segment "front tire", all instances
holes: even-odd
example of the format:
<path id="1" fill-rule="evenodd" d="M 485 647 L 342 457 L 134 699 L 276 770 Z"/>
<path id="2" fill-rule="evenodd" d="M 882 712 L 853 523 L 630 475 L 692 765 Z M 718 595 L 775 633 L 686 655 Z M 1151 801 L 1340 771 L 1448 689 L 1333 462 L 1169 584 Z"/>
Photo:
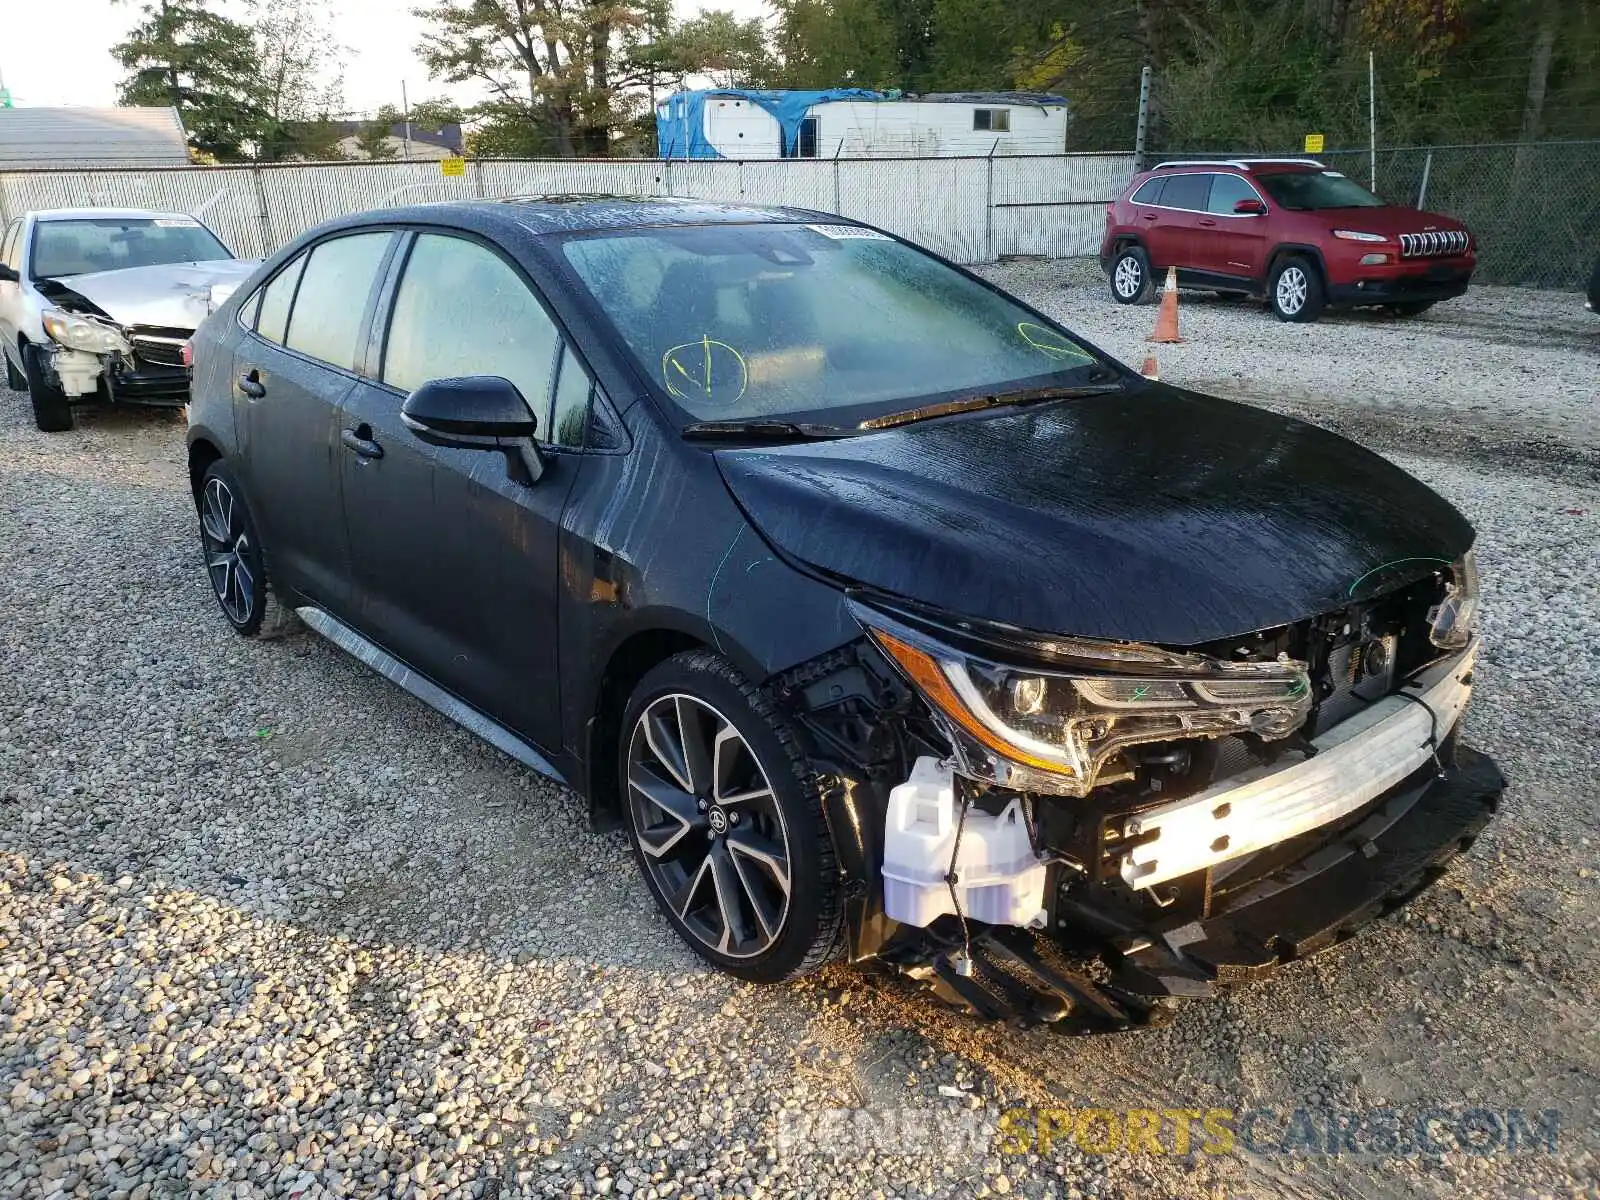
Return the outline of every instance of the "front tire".
<path id="1" fill-rule="evenodd" d="M 1316 320 L 1323 309 L 1325 300 L 1320 272 L 1309 259 L 1297 256 L 1283 259 L 1273 271 L 1268 288 L 1268 302 L 1278 319 L 1287 322 L 1311 322 Z"/>
<path id="2" fill-rule="evenodd" d="M 269 580 L 256 526 L 243 497 L 243 492 L 227 463 L 219 459 L 206 469 L 197 498 L 202 548 L 208 577 L 223 615 L 240 635 L 270 637 L 285 630 L 292 621 L 291 610 L 281 599 Z"/>
<path id="3" fill-rule="evenodd" d="M 74 424 L 69 400 L 60 387 L 49 382 L 43 349 L 31 344 L 24 347 L 23 353 L 26 384 L 35 417 L 36 428 L 44 432 L 61 432 L 71 430 Z"/>
<path id="4" fill-rule="evenodd" d="M 1139 245 L 1128 245 L 1119 250 L 1112 262 L 1109 273 L 1112 296 L 1117 303 L 1130 305 L 1141 303 L 1149 296 L 1151 286 L 1149 261 L 1145 252 Z"/>
<path id="5" fill-rule="evenodd" d="M 664 915 L 690 947 L 715 966 L 745 980 L 769 984 L 806 975 L 835 957 L 842 947 L 843 894 L 818 791 L 793 729 L 771 702 L 723 658 L 705 649 L 678 654 L 648 672 L 628 703 L 619 744 L 619 773 L 630 841 L 648 887 Z"/>

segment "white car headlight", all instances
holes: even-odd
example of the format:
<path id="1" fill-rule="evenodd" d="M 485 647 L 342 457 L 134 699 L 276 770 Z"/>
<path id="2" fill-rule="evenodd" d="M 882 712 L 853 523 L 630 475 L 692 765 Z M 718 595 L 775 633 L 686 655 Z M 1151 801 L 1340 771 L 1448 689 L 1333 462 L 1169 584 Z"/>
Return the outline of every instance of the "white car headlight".
<path id="1" fill-rule="evenodd" d="M 1083 797 L 1095 786 L 1121 751 L 1134 745 L 1251 733 L 1268 740 L 1286 737 L 1304 724 L 1313 703 L 1307 664 L 1285 657 L 1263 662 L 1235 662 L 1137 644 L 1058 638 L 1049 647 L 1055 662 L 1051 667 L 1002 664 L 943 644 L 857 604 L 853 610 L 873 639 L 931 706 L 952 738 L 964 773 L 1020 789 Z"/>
<path id="2" fill-rule="evenodd" d="M 117 328 L 96 318 L 51 308 L 42 314 L 42 324 L 49 337 L 63 347 L 97 354 L 120 353 L 132 353 L 129 344 Z"/>
<path id="3" fill-rule="evenodd" d="M 1391 240 L 1385 235 L 1362 231 L 1336 229 L 1331 232 L 1335 238 L 1359 242 L 1374 243 L 1382 243 Z"/>

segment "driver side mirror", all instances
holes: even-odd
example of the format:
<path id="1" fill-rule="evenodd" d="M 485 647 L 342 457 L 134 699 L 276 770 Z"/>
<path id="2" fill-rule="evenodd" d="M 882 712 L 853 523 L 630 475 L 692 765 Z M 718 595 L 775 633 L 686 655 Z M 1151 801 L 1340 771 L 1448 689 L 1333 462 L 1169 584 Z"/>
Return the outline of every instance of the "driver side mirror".
<path id="1" fill-rule="evenodd" d="M 1240 215 L 1265 215 L 1267 211 L 1265 203 L 1258 198 L 1245 198 L 1237 201 L 1232 209 L 1234 213 Z"/>
<path id="2" fill-rule="evenodd" d="M 16 283 L 20 282 L 20 275 L 15 269 L 3 263 L 0 263 L 0 282 L 7 283 Z"/>
<path id="3" fill-rule="evenodd" d="M 442 447 L 504 451 L 511 476 L 526 484 L 535 483 L 543 473 L 543 460 L 533 439 L 537 431 L 537 421 L 518 389 L 504 377 L 472 376 L 433 380 L 421 385 L 406 398 L 401 411 L 402 422 L 422 441 Z"/>

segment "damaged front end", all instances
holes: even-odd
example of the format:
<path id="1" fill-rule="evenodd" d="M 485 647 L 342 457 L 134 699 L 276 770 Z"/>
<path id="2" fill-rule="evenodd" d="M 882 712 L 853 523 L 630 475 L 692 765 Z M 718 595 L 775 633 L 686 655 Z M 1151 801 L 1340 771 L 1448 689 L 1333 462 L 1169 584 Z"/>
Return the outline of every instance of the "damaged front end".
<path id="1" fill-rule="evenodd" d="M 1493 762 L 1457 743 L 1475 661 L 1476 572 L 1470 557 L 1338 611 L 1217 643 L 1181 648 L 1029 635 L 855 594 L 850 603 L 867 636 L 849 649 L 780 677 L 775 689 L 811 735 L 851 901 L 852 955 L 918 981 L 947 1002 L 987 1017 L 1015 1017 L 1082 1031 L 1125 1028 L 1161 1020 L 1175 1002 L 1332 944 L 1421 889 L 1489 820 L 1504 784 Z"/>
<path id="2" fill-rule="evenodd" d="M 100 306 L 57 280 L 42 280 L 38 290 L 54 303 L 40 317 L 48 339 L 45 365 L 55 384 L 73 400 L 97 395 L 118 402 L 172 407 L 188 403 L 191 376 L 183 354 L 193 329 L 133 323 L 121 325 Z"/>

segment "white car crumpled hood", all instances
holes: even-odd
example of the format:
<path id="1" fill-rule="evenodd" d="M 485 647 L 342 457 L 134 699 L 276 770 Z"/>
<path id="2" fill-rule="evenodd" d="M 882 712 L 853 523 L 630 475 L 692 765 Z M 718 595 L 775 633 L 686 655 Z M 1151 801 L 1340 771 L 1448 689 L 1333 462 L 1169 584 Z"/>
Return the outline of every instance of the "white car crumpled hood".
<path id="1" fill-rule="evenodd" d="M 216 285 L 216 303 L 221 303 L 259 264 L 259 260 L 219 260 L 202 262 L 157 265 L 58 277 L 56 281 L 100 307 L 119 325 L 144 325 L 190 330 L 196 329 L 211 311 L 212 289 Z"/>

